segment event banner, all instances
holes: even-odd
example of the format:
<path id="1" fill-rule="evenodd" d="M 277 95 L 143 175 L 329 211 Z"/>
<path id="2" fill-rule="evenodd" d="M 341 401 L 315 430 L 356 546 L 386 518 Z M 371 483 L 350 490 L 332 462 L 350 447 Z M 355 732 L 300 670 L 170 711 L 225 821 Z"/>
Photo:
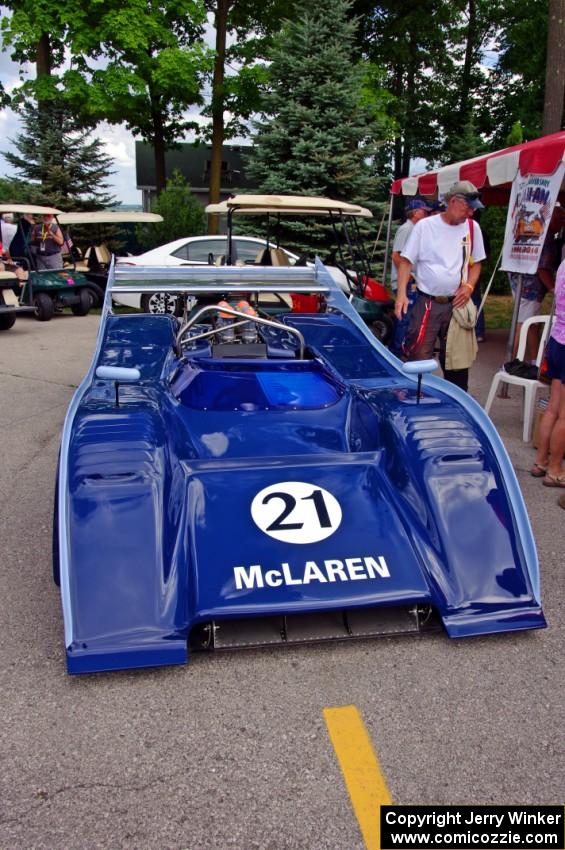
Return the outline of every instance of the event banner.
<path id="1" fill-rule="evenodd" d="M 561 162 L 553 175 L 518 174 L 513 182 L 507 218 L 501 270 L 531 274 L 536 272 L 551 216 L 562 182 L 565 165 Z"/>

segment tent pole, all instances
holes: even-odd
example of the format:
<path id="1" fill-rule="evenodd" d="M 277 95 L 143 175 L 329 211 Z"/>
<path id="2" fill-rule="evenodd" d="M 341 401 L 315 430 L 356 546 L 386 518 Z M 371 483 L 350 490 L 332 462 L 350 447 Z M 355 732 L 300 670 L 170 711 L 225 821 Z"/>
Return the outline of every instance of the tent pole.
<path id="1" fill-rule="evenodd" d="M 523 284 L 523 274 L 518 272 L 517 279 L 517 287 L 514 297 L 514 301 L 511 325 L 506 348 L 506 362 L 512 360 L 513 351 L 520 303 Z M 502 381 L 499 398 L 508 398 L 508 384 Z"/>
<path id="2" fill-rule="evenodd" d="M 381 236 L 381 233 L 385 218 L 387 214 L 386 208 L 383 212 L 377 233 L 369 259 L 369 262 L 372 262 L 377 248 L 377 246 Z"/>
<path id="3" fill-rule="evenodd" d="M 390 193 L 390 202 L 387 228 L 386 241 L 382 281 L 383 286 L 386 286 L 388 271 L 388 266 L 390 242 L 392 225 L 393 205 L 393 193 Z"/>
<path id="4" fill-rule="evenodd" d="M 503 248 L 501 248 L 500 252 L 488 284 L 485 290 L 481 300 L 480 305 L 477 311 L 478 316 L 483 310 L 488 296 L 498 269 L 501 262 L 503 252 Z"/>

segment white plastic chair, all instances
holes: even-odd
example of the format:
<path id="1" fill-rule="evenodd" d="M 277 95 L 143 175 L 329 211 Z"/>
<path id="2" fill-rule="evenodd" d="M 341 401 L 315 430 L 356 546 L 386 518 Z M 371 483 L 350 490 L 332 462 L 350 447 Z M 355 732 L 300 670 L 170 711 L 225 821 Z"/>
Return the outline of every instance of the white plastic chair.
<path id="1" fill-rule="evenodd" d="M 489 413 L 493 401 L 497 393 L 500 384 L 504 383 L 524 387 L 523 431 L 523 442 L 529 442 L 531 437 L 537 391 L 545 385 L 541 381 L 531 380 L 507 373 L 504 369 L 500 369 L 493 378 L 484 410 Z M 536 366 L 540 366 L 551 325 L 551 317 L 547 315 L 530 317 L 522 324 L 517 353 L 517 358 L 523 360 L 526 348 L 526 340 L 529 329 L 535 323 L 543 324 L 539 347 L 536 359 Z"/>

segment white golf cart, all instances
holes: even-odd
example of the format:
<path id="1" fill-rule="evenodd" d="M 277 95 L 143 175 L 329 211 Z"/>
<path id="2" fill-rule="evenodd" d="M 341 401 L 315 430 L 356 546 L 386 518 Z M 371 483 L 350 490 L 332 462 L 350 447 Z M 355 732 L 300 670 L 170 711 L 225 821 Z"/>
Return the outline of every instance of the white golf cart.
<path id="1" fill-rule="evenodd" d="M 17 230 L 10 243 L 10 257 L 14 264 L 24 271 L 25 282 L 22 288 L 17 280 L 13 287 L 4 287 L 4 301 L 6 307 L 6 298 L 14 302 L 6 290 L 11 288 L 17 302 L 17 306 L 12 304 L 18 312 L 33 312 L 37 321 L 49 321 L 56 312 L 61 312 L 65 307 L 69 307 L 75 316 L 86 316 L 90 309 L 90 300 L 86 290 L 87 280 L 72 264 L 65 266 L 61 259 L 50 254 L 42 258 L 41 241 L 38 248 L 31 240 L 36 216 L 53 216 L 58 225 L 61 211 L 53 207 L 24 204 L 0 204 L 0 214 L 10 213 L 17 218 Z M 9 313 L 6 322 L 13 324 Z"/>
<path id="2" fill-rule="evenodd" d="M 70 240 L 67 262 L 85 275 L 92 307 L 99 307 L 103 302 L 112 255 L 108 245 L 120 232 L 116 229 L 128 225 L 152 223 L 163 221 L 162 215 L 139 211 L 104 211 L 62 213 L 58 217 L 58 221 L 75 240 Z M 79 249 L 75 241 L 80 241 L 85 245 L 84 252 Z M 79 238 L 74 236 L 80 234 Z"/>

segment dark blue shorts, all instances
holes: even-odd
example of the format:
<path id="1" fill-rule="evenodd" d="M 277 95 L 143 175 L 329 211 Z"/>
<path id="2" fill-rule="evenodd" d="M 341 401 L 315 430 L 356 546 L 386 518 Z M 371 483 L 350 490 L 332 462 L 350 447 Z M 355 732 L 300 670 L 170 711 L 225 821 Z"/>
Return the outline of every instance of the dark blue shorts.
<path id="1" fill-rule="evenodd" d="M 546 351 L 546 355 L 548 367 L 546 374 L 548 378 L 560 380 L 565 385 L 565 344 L 561 344 L 551 336 Z"/>

